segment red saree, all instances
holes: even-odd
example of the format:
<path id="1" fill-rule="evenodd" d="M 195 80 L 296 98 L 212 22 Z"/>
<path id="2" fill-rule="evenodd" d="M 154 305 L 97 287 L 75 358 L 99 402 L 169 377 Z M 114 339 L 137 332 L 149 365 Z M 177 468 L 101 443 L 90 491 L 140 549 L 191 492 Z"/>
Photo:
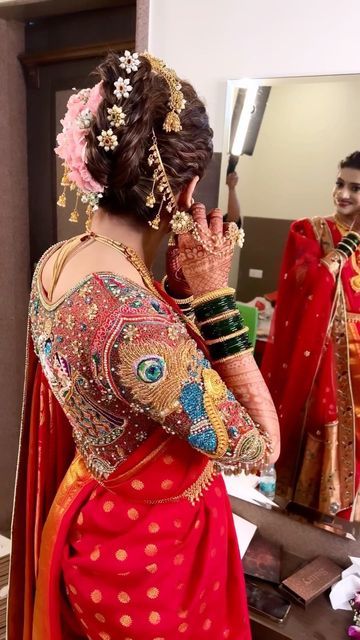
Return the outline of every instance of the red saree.
<path id="1" fill-rule="evenodd" d="M 300 219 L 292 224 L 281 268 L 278 298 L 271 338 L 266 349 L 262 370 L 278 411 L 281 431 L 282 452 L 277 465 L 279 491 L 288 498 L 331 515 L 353 507 L 352 517 L 357 519 L 356 498 L 359 476 L 360 449 L 355 445 L 360 428 L 359 378 L 360 283 L 355 258 L 347 261 L 336 283 L 325 265 L 319 260 L 339 242 L 342 234 L 333 218 Z"/>
<path id="2" fill-rule="evenodd" d="M 13 542 L 8 617 L 8 640 L 154 640 L 173 640 L 179 638 L 249 640 L 251 636 L 238 545 L 228 500 L 221 476 L 215 476 L 213 461 L 175 435 L 169 435 L 159 427 L 113 472 L 106 478 L 96 479 L 75 451 L 69 422 L 50 387 L 42 367 L 34 353 L 33 340 L 29 337 L 21 439 L 12 535 Z M 85 305 L 90 288 L 88 282 L 72 298 Z M 95 278 L 91 302 L 93 311 L 97 292 L 102 295 L 103 282 Z M 108 317 L 111 311 L 105 303 L 102 308 L 97 300 L 98 309 Z M 103 336 L 103 323 L 99 317 L 99 334 Z"/>

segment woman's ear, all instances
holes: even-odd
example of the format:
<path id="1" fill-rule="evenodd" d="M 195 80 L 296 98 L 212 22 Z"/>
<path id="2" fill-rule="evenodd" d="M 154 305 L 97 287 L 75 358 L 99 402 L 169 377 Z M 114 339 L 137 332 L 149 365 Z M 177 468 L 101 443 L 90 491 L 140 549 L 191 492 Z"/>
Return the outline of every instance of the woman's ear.
<path id="1" fill-rule="evenodd" d="M 197 184 L 199 180 L 199 176 L 195 176 L 182 191 L 179 196 L 178 201 L 178 206 L 186 210 L 190 208 L 192 204 L 193 193 Z"/>

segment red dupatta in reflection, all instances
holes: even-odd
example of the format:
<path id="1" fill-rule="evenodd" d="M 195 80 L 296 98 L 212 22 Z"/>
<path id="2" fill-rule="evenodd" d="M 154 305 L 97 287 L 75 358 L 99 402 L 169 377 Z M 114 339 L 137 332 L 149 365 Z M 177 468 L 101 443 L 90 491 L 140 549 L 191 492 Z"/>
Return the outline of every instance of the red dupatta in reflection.
<path id="1" fill-rule="evenodd" d="M 354 271 L 351 261 L 347 262 L 337 283 L 320 259 L 340 241 L 342 235 L 333 218 L 328 219 L 316 218 L 296 221 L 291 226 L 281 269 L 278 297 L 271 338 L 266 349 L 262 370 L 278 411 L 281 431 L 282 451 L 277 465 L 279 491 L 287 497 L 331 515 L 352 505 L 355 497 L 355 427 L 356 413 L 353 400 L 352 371 L 350 367 L 350 344 L 347 323 L 349 312 L 358 314 L 360 310 L 360 293 L 351 289 L 349 283 Z"/>

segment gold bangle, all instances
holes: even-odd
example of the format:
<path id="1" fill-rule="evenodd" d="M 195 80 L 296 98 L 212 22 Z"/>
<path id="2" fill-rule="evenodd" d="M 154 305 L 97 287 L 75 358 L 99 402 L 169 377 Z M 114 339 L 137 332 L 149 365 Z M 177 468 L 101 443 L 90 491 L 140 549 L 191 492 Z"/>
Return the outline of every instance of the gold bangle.
<path id="1" fill-rule="evenodd" d="M 199 327 L 205 326 L 205 325 L 209 324 L 213 324 L 232 317 L 239 314 L 239 312 L 237 309 L 233 310 L 232 310 L 224 312 L 218 315 L 206 320 L 197 323 Z"/>
<path id="2" fill-rule="evenodd" d="M 221 297 L 230 295 L 234 295 L 235 289 L 228 287 L 223 287 L 225 288 L 218 289 L 207 293 L 195 298 L 193 304 L 195 307 L 211 301 Z"/>
<path id="3" fill-rule="evenodd" d="M 167 291 L 166 287 L 167 279 L 168 279 L 166 274 L 162 279 L 161 283 L 164 290 L 179 306 L 185 304 L 192 304 L 193 300 L 193 295 L 190 296 L 186 298 L 175 298 L 171 293 Z"/>
<path id="4" fill-rule="evenodd" d="M 188 298 L 179 299 L 172 296 L 170 295 L 172 294 L 167 294 L 171 296 L 176 303 L 180 306 L 185 305 L 183 304 L 188 304 L 192 305 L 193 300 L 193 296 L 189 296 Z"/>
<path id="5" fill-rule="evenodd" d="M 253 352 L 253 348 L 252 347 L 243 351 L 239 351 L 238 353 L 230 355 L 220 359 L 216 360 L 212 360 L 212 361 L 214 364 L 223 363 L 231 360 L 240 356 L 242 356 L 251 352 L 252 353 Z"/>
<path id="6" fill-rule="evenodd" d="M 228 340 L 239 336 L 249 331 L 249 327 L 244 327 L 244 328 L 233 333 L 223 336 L 222 337 L 210 340 L 206 340 L 206 345 L 211 345 L 224 342 Z"/>

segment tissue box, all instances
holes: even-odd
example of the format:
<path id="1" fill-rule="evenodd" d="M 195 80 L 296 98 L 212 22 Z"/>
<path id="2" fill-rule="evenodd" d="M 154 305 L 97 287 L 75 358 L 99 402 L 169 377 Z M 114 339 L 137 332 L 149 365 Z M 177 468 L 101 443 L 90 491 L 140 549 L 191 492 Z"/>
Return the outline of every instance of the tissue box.
<path id="1" fill-rule="evenodd" d="M 283 581 L 280 586 L 281 591 L 295 601 L 305 607 L 313 600 L 325 591 L 337 581 L 341 576 L 342 568 L 332 561 L 325 557 L 319 556 Z"/>

